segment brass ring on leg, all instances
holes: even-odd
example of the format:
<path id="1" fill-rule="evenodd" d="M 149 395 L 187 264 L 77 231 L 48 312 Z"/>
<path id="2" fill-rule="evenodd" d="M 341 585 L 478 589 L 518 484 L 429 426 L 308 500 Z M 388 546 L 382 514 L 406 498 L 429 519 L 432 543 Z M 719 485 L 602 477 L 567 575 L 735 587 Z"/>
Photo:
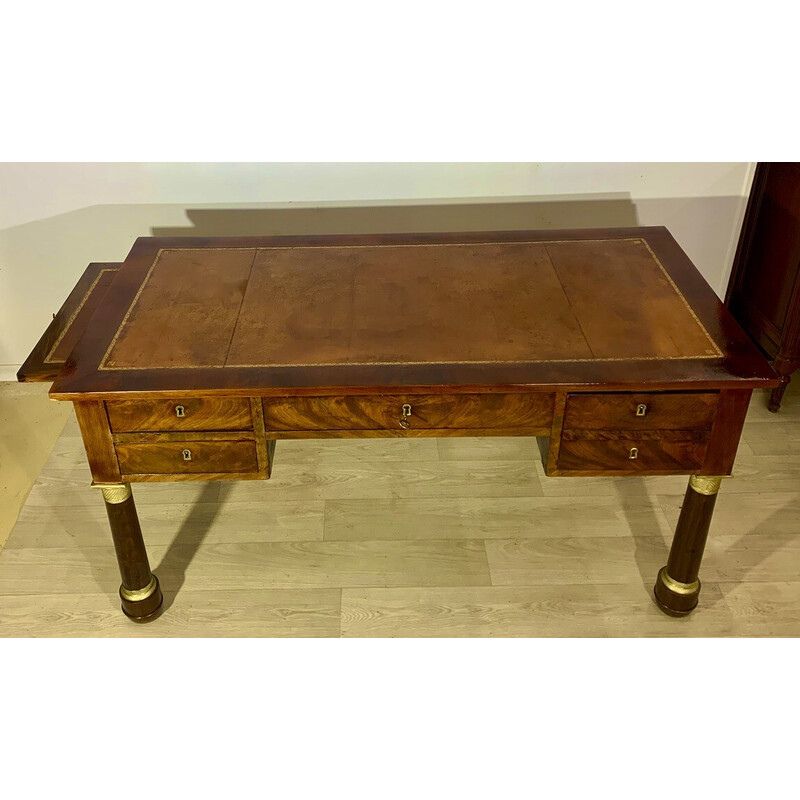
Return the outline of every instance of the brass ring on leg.
<path id="1" fill-rule="evenodd" d="M 92 484 L 93 488 L 97 488 L 101 489 L 105 502 L 111 504 L 119 504 L 124 502 L 132 496 L 131 485 L 126 483 L 118 484 L 105 484 L 96 482 Z"/>
<path id="2" fill-rule="evenodd" d="M 662 567 L 658 574 L 654 589 L 654 596 L 660 608 L 668 614 L 675 616 L 686 616 L 697 606 L 701 584 L 698 578 L 691 583 L 683 583 L 675 580 L 668 575 L 666 567 Z"/>
<path id="3" fill-rule="evenodd" d="M 696 492 L 703 495 L 710 496 L 716 495 L 719 491 L 723 476 L 707 476 L 691 475 L 689 479 L 689 486 Z"/>
<path id="4" fill-rule="evenodd" d="M 150 583 L 142 589 L 132 590 L 120 585 L 119 592 L 122 610 L 131 620 L 138 622 L 144 622 L 152 620 L 160 611 L 163 601 L 163 597 L 157 577 L 153 574 Z"/>

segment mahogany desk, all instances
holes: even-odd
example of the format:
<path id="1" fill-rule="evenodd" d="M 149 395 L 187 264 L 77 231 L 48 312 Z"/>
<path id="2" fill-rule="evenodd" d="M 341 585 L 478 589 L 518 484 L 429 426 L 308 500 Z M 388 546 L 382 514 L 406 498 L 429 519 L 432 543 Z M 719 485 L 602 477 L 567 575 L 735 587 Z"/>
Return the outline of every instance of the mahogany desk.
<path id="1" fill-rule="evenodd" d="M 56 378 L 50 397 L 74 403 L 94 481 L 103 493 L 120 567 L 122 610 L 136 621 L 155 618 L 163 600 L 158 581 L 151 572 L 129 484 L 138 481 L 213 481 L 269 478 L 278 439 L 447 436 L 536 436 L 547 476 L 690 475 L 689 484 L 667 564 L 655 579 L 655 599 L 667 613 L 687 614 L 698 604 L 700 563 L 721 476 L 730 475 L 752 389 L 778 386 L 775 374 L 664 227 L 570 231 L 235 238 L 139 238 L 123 264 L 92 264 L 18 375 L 20 380 Z"/>

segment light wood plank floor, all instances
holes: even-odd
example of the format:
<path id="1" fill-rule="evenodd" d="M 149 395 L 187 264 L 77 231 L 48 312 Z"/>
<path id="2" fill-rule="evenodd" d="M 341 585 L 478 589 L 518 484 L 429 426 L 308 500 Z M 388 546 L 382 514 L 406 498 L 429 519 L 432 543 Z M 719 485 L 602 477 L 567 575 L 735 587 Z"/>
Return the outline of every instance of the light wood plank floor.
<path id="1" fill-rule="evenodd" d="M 790 385 L 780 414 L 768 414 L 764 394 L 754 395 L 733 478 L 723 482 L 701 575 L 704 585 L 698 610 L 686 619 L 667 618 L 654 605 L 651 592 L 656 573 L 665 562 L 686 484 L 685 478 L 546 479 L 534 440 L 518 438 L 382 440 L 278 442 L 273 480 L 264 482 L 135 485 L 134 491 L 153 566 L 163 585 L 166 610 L 155 623 L 136 626 L 120 613 L 117 592 L 119 580 L 101 497 L 89 487 L 90 478 L 74 417 L 69 420 L 33 488 L 0 556 L 0 636 L 92 636 L 487 637 L 798 636 L 800 627 L 800 380 Z"/>

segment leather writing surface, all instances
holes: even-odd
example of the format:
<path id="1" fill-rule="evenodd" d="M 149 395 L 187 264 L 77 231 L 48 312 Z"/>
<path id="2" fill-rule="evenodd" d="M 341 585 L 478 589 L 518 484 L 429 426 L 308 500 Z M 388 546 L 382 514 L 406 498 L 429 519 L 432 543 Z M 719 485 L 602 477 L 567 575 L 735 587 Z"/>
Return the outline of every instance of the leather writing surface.
<path id="1" fill-rule="evenodd" d="M 598 358 L 634 358 L 715 356 L 719 352 L 686 303 L 682 302 L 677 290 L 665 272 L 660 269 L 643 241 L 617 240 L 599 242 L 549 243 L 547 250 L 562 285 L 594 355 Z"/>
<path id="2" fill-rule="evenodd" d="M 610 241 L 519 242 L 161 249 L 101 364 L 102 369 L 157 369 L 171 367 L 215 367 L 430 363 L 488 363 L 619 359 L 708 358 L 721 354 L 657 259 L 640 238 Z"/>
<path id="3" fill-rule="evenodd" d="M 514 360 L 591 354 L 543 246 L 532 244 L 496 244 L 464 246 L 387 246 L 383 247 L 269 250 L 259 252 L 227 363 L 232 365 L 386 363 Z"/>
<path id="4" fill-rule="evenodd" d="M 215 367 L 224 366 L 231 338 L 236 324 L 255 255 L 255 250 L 235 249 L 161 250 L 115 337 L 104 364 L 106 368 L 124 368 Z"/>

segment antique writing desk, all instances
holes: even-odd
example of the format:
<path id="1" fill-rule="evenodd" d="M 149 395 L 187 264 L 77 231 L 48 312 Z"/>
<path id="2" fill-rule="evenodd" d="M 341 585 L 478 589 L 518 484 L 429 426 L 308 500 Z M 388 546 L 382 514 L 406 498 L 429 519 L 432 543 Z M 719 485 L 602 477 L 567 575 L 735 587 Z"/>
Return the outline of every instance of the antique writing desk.
<path id="1" fill-rule="evenodd" d="M 777 377 L 664 227 L 601 230 L 417 235 L 138 239 L 123 264 L 92 265 L 21 370 L 20 380 L 56 378 L 50 397 L 74 403 L 94 481 L 103 492 L 120 568 L 122 610 L 136 620 L 153 619 L 163 601 L 157 578 L 151 573 L 130 487 L 131 482 L 269 478 L 276 440 L 325 437 L 536 436 L 547 476 L 690 475 L 689 484 L 669 559 L 655 580 L 655 599 L 666 612 L 688 613 L 698 604 L 700 563 L 720 478 L 730 474 L 752 389 L 777 386 Z"/>

